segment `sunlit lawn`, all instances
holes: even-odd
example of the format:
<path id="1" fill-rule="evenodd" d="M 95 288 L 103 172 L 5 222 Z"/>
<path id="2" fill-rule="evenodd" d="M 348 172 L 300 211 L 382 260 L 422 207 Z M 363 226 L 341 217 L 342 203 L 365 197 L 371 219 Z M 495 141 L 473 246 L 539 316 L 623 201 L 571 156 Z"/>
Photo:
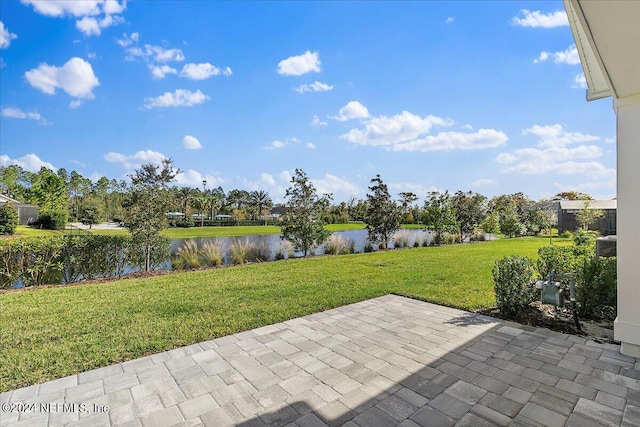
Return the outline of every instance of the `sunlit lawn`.
<path id="1" fill-rule="evenodd" d="M 495 305 L 491 272 L 495 260 L 511 254 L 535 256 L 538 248 L 549 243 L 546 238 L 522 238 L 470 244 L 410 249 L 338 256 L 326 256 L 171 274 L 148 278 L 12 292 L 0 294 L 0 391 L 5 391 L 193 343 L 258 327 L 390 293 L 394 293 L 467 310 L 474 310 Z M 566 243 L 561 239 L 553 239 L 557 243 Z"/>

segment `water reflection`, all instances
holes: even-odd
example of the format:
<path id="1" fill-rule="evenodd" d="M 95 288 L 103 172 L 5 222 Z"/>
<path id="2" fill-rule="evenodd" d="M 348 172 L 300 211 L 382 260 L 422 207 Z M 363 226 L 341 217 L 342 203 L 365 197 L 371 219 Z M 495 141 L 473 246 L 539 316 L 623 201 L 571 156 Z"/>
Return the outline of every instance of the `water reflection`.
<path id="1" fill-rule="evenodd" d="M 185 241 L 196 241 L 199 248 L 206 243 L 211 243 L 221 246 L 225 252 L 225 264 L 231 264 L 229 250 L 234 244 L 249 244 L 266 253 L 267 262 L 276 259 L 276 254 L 281 253 L 284 258 L 304 256 L 301 251 L 292 251 L 290 242 L 281 240 L 279 235 L 253 235 L 238 237 L 211 237 L 187 239 L 173 239 L 171 247 L 171 255 L 176 255 L 179 249 L 184 245 Z M 402 229 L 395 233 L 387 248 L 425 246 L 431 244 L 433 240 L 433 232 L 418 229 Z M 353 241 L 355 253 L 363 253 L 368 242 L 368 234 L 366 229 L 333 232 L 332 236 Z M 319 255 L 325 253 L 326 243 L 313 249 L 312 254 Z M 374 250 L 380 249 L 376 246 L 372 245 Z"/>

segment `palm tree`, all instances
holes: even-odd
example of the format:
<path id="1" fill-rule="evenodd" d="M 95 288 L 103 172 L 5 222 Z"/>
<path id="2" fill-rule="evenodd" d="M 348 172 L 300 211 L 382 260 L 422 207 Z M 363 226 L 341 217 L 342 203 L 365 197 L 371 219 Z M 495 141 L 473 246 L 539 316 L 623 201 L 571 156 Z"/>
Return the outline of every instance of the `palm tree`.
<path id="1" fill-rule="evenodd" d="M 272 206 L 272 201 L 270 197 L 266 191 L 261 190 L 257 191 L 250 192 L 249 204 L 256 209 L 258 216 L 262 213 L 265 208 Z M 265 220 L 265 226 L 266 224 L 266 218 Z"/>
<path id="2" fill-rule="evenodd" d="M 188 187 L 180 187 L 177 192 L 177 197 L 180 202 L 183 214 L 188 215 L 189 200 L 191 200 L 195 195 L 195 189 Z"/>
<path id="3" fill-rule="evenodd" d="M 208 198 L 206 195 L 200 194 L 197 197 L 193 198 L 193 203 L 194 205 L 199 211 L 201 222 L 201 226 L 204 226 L 204 215 L 203 213 L 204 209 L 208 207 Z"/>

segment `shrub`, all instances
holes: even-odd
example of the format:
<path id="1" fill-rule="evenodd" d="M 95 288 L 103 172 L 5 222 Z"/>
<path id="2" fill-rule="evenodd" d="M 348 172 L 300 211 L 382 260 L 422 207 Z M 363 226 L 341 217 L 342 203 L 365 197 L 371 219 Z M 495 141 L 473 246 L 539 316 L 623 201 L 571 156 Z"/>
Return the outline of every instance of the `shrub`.
<path id="1" fill-rule="evenodd" d="M 405 229 L 403 230 L 398 230 L 393 237 L 394 246 L 395 248 L 399 248 L 408 247 L 409 245 L 409 241 L 410 231 Z"/>
<path id="2" fill-rule="evenodd" d="M 419 239 L 415 238 L 417 239 L 414 242 L 413 247 L 416 248 L 420 247 L 420 243 Z"/>
<path id="3" fill-rule="evenodd" d="M 201 267 L 202 265 L 200 258 L 200 250 L 199 252 L 197 241 L 193 239 L 189 239 L 184 241 L 174 257 L 172 259 L 172 265 L 174 269 L 188 269 Z"/>
<path id="4" fill-rule="evenodd" d="M 230 260 L 232 264 L 243 264 L 248 262 L 252 250 L 254 245 L 247 239 L 237 239 L 231 244 L 230 251 Z"/>
<path id="5" fill-rule="evenodd" d="M 14 205 L 10 202 L 5 202 L 0 207 L 0 234 L 9 235 L 14 234 L 17 227 L 19 223 L 19 219 L 17 210 Z"/>
<path id="6" fill-rule="evenodd" d="M 572 238 L 573 234 L 568 230 L 564 230 L 560 235 L 561 238 Z"/>
<path id="7" fill-rule="evenodd" d="M 606 310 L 610 310 L 614 312 L 617 306 L 617 271 L 616 258 L 584 257 L 579 265 L 577 265 L 576 278 L 576 299 L 579 304 L 579 313 L 583 316 L 591 317 L 596 316 L 602 316 Z"/>
<path id="8" fill-rule="evenodd" d="M 578 229 L 573 236 L 573 242 L 575 246 L 581 246 L 592 247 L 595 251 L 595 243 L 597 236 L 598 238 L 598 233 L 594 231 L 587 231 L 582 229 Z"/>
<path id="9" fill-rule="evenodd" d="M 365 253 L 372 252 L 374 251 L 372 244 L 369 242 L 367 242 L 364 246 L 363 250 L 364 250 Z"/>
<path id="10" fill-rule="evenodd" d="M 65 228 L 66 223 L 67 219 L 67 215 L 66 211 L 61 210 L 57 210 L 41 214 L 38 218 L 37 223 L 41 228 L 56 230 L 61 230 Z"/>
<path id="11" fill-rule="evenodd" d="M 224 255 L 225 249 L 223 244 L 221 240 L 216 240 L 214 241 L 208 241 L 201 245 L 200 250 L 200 254 L 203 265 L 214 267 L 212 266 L 218 266 L 224 264 Z"/>
<path id="12" fill-rule="evenodd" d="M 350 239 L 346 239 L 339 235 L 332 234 L 329 239 L 325 246 L 324 253 L 336 255 L 353 253 L 354 249 L 354 242 Z"/>
<path id="13" fill-rule="evenodd" d="M 498 307 L 503 314 L 509 315 L 513 315 L 517 314 L 519 310 L 530 304 L 536 297 L 537 293 L 535 287 L 532 286 L 533 278 L 533 266 L 532 261 L 528 258 L 514 255 L 496 261 L 492 272 L 494 280 L 494 288 Z"/>

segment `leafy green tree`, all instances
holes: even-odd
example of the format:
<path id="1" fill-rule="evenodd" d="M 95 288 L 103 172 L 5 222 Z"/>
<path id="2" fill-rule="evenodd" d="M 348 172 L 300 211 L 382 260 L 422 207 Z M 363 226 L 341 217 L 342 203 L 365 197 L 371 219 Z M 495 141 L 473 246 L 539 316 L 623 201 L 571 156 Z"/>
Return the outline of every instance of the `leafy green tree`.
<path id="1" fill-rule="evenodd" d="M 428 197 L 425 201 L 422 213 L 422 220 L 426 228 L 432 230 L 435 234 L 435 243 L 439 245 L 442 241 L 442 236 L 445 232 L 454 233 L 459 230 L 459 226 L 456 220 L 455 211 L 451 198 L 448 191 L 441 193 L 437 192 L 430 192 Z"/>
<path id="2" fill-rule="evenodd" d="M 131 185 L 126 195 L 124 206 L 126 210 L 125 219 L 125 224 L 131 233 L 134 241 L 144 249 L 144 261 L 145 271 L 149 271 L 154 250 L 161 240 L 160 232 L 169 225 L 166 216 L 166 208 L 170 203 L 170 196 L 167 186 L 180 171 L 174 168 L 172 159 L 163 159 L 161 166 L 151 163 L 145 164 L 130 175 Z"/>
<path id="3" fill-rule="evenodd" d="M 358 199 L 351 197 L 348 202 L 347 206 L 349 217 L 351 221 L 364 221 L 366 214 L 367 208 L 367 204 L 366 200 Z"/>
<path id="4" fill-rule="evenodd" d="M 585 231 L 589 231 L 589 226 L 596 222 L 599 219 L 604 217 L 605 215 L 603 211 L 599 209 L 591 209 L 591 200 L 586 200 L 582 209 L 578 210 L 576 213 L 576 220 L 580 228 Z"/>
<path id="5" fill-rule="evenodd" d="M 98 197 L 94 196 L 95 197 L 87 197 L 82 206 L 79 219 L 84 225 L 89 225 L 90 230 L 93 225 L 100 223 L 104 217 L 105 211 L 103 203 Z"/>
<path id="6" fill-rule="evenodd" d="M 522 235 L 526 234 L 526 228 L 524 224 L 520 220 L 519 216 L 513 211 L 504 213 L 500 218 L 500 228 L 501 232 L 509 237 L 509 238 L 522 236 Z"/>
<path id="7" fill-rule="evenodd" d="M 485 205 L 486 197 L 478 193 L 457 191 L 451 199 L 455 211 L 456 219 L 459 225 L 461 241 L 465 235 L 471 235 L 482 222 L 486 216 L 486 210 Z"/>
<path id="8" fill-rule="evenodd" d="M 547 230 L 553 225 L 554 221 L 554 213 L 548 210 L 537 208 L 532 208 L 527 212 L 525 220 L 525 225 L 529 234 L 536 235 L 542 231 Z"/>
<path id="9" fill-rule="evenodd" d="M 488 214 L 482 224 L 482 228 L 485 233 L 496 234 L 500 232 L 499 221 L 499 217 L 498 212 L 495 211 Z"/>
<path id="10" fill-rule="evenodd" d="M 0 194 L 4 194 L 18 200 L 23 200 L 25 196 L 25 192 L 27 188 L 26 179 L 27 174 L 20 166 L 14 165 L 10 165 L 5 167 L 0 167 Z"/>
<path id="11" fill-rule="evenodd" d="M 397 195 L 400 197 L 400 204 L 402 209 L 403 219 L 408 223 L 413 223 L 413 214 L 411 222 L 407 219 L 410 214 L 410 210 L 413 203 L 418 200 L 418 196 L 412 192 L 402 192 Z"/>
<path id="12" fill-rule="evenodd" d="M 0 205 L 0 234 L 6 235 L 10 235 L 14 234 L 17 227 L 19 223 L 19 219 L 17 210 L 12 202 L 7 202 Z"/>
<path id="13" fill-rule="evenodd" d="M 588 194 L 576 191 L 567 191 L 565 192 L 561 192 L 557 194 L 551 199 L 555 201 L 564 200 L 592 200 L 592 197 Z"/>
<path id="14" fill-rule="evenodd" d="M 391 197 L 386 186 L 378 173 L 378 175 L 370 181 L 372 185 L 368 187 L 370 192 L 367 195 L 367 207 L 365 219 L 366 226 L 369 241 L 378 245 L 382 248 L 386 248 L 393 235 L 400 227 L 401 211 Z"/>
<path id="15" fill-rule="evenodd" d="M 322 219 L 323 208 L 330 202 L 330 195 L 325 194 L 321 198 L 317 195 L 316 190 L 312 183 L 303 170 L 297 168 L 291 180 L 291 185 L 285 192 L 286 206 L 286 213 L 281 228 L 281 238 L 290 241 L 293 245 L 295 250 L 303 251 L 306 257 L 313 246 L 321 244 L 332 234 L 325 228 Z"/>

